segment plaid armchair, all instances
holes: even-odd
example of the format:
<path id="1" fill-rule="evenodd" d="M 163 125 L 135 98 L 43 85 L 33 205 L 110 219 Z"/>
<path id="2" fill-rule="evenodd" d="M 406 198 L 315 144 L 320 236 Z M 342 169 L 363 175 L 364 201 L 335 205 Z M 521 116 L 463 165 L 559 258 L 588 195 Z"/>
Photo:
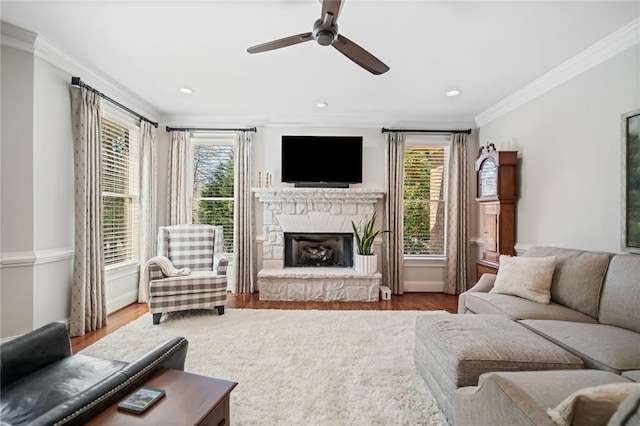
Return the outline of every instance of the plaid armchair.
<path id="1" fill-rule="evenodd" d="M 192 271 L 189 275 L 165 277 L 159 266 L 151 265 L 149 269 L 149 309 L 152 314 L 154 325 L 159 323 L 163 312 L 171 312 L 195 309 L 204 309 L 215 308 L 219 315 L 223 315 L 227 297 L 227 274 L 228 259 L 222 254 L 223 242 L 223 226 L 201 225 L 174 225 L 159 228 L 157 255 L 167 257 L 177 269 L 188 268 Z"/>

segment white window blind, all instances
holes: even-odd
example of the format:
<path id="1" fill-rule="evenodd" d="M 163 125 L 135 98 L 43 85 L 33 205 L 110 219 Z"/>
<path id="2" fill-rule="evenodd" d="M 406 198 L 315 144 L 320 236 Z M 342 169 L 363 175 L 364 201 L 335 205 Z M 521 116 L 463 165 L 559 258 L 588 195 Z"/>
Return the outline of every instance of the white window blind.
<path id="1" fill-rule="evenodd" d="M 443 256 L 445 247 L 446 211 L 446 197 L 448 161 L 448 146 L 407 146 L 405 150 L 404 165 L 403 210 L 404 220 L 404 255 Z"/>
<path id="2" fill-rule="evenodd" d="M 102 117 L 102 137 L 101 146 L 102 162 L 103 208 L 103 242 L 105 267 L 138 261 L 138 241 L 139 159 L 138 136 L 139 131 L 128 126 L 106 117 Z"/>
<path id="3" fill-rule="evenodd" d="M 219 225 L 223 227 L 224 239 L 224 253 L 233 253 L 234 217 L 234 151 L 233 146 L 196 141 L 192 140 L 193 203 L 192 217 L 193 223 Z"/>

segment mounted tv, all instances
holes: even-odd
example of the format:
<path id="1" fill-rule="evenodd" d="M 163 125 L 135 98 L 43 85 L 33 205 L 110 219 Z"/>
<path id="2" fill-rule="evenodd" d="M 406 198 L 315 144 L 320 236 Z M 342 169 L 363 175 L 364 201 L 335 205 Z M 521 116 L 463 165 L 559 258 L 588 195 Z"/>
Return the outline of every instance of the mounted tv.
<path id="1" fill-rule="evenodd" d="M 284 135 L 282 139 L 282 182 L 294 183 L 296 187 L 323 187 L 346 188 L 351 184 L 362 183 L 362 160 L 363 138 L 359 136 L 290 136 Z"/>

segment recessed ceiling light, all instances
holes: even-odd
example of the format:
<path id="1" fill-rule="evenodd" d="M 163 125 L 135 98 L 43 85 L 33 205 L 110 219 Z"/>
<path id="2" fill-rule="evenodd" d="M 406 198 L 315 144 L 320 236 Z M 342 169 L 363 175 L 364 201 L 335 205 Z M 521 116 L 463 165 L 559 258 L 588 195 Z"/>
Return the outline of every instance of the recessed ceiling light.
<path id="1" fill-rule="evenodd" d="M 315 105 L 319 108 L 326 108 L 328 105 L 328 103 L 326 102 L 319 102 Z"/>
<path id="2" fill-rule="evenodd" d="M 179 89 L 180 93 L 188 95 L 193 93 L 192 89 L 184 87 Z"/>
<path id="3" fill-rule="evenodd" d="M 450 97 L 454 97 L 459 95 L 461 92 L 460 90 L 456 89 L 454 89 L 446 92 L 446 96 Z"/>

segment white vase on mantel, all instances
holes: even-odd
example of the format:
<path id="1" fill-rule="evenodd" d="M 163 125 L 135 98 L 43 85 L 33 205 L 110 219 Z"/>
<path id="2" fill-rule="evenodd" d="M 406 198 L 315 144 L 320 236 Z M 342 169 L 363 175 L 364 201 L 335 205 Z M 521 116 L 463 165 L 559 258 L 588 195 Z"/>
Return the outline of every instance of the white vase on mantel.
<path id="1" fill-rule="evenodd" d="M 354 259 L 354 267 L 357 272 L 364 274 L 371 274 L 377 272 L 377 254 L 367 255 L 361 255 L 355 252 Z"/>

